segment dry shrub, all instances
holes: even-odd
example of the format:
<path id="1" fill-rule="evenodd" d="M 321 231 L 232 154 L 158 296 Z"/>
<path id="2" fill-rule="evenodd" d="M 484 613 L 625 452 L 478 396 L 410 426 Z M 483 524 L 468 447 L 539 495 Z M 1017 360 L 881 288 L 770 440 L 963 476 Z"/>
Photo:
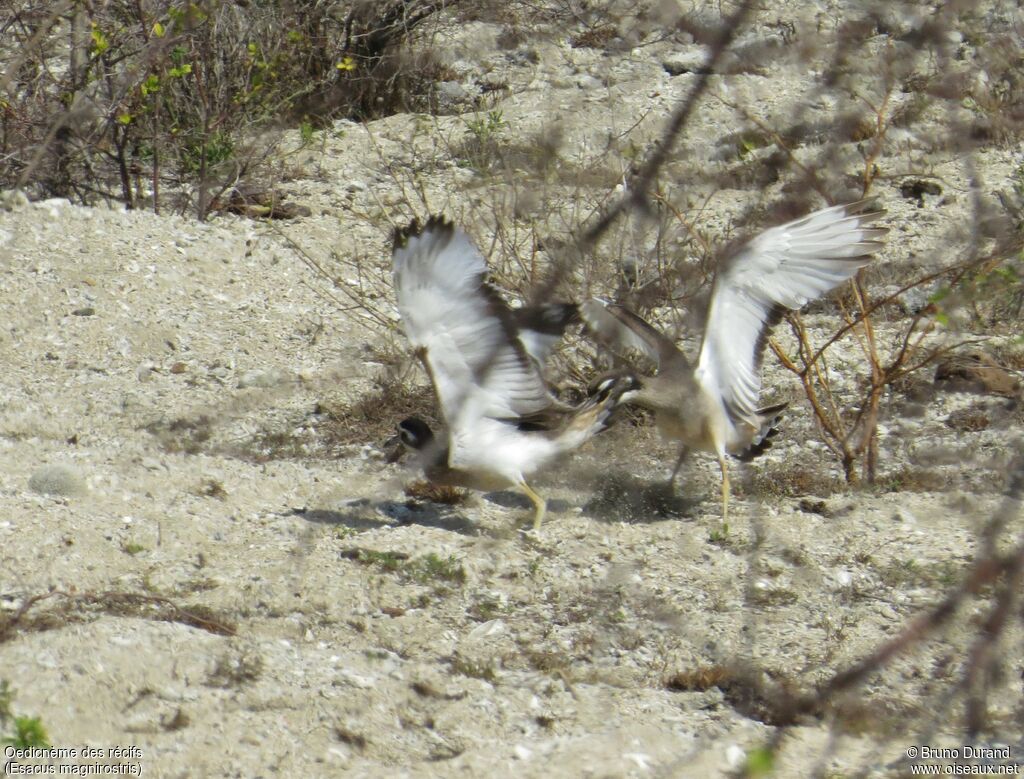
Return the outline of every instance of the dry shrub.
<path id="1" fill-rule="evenodd" d="M 947 474 L 936 468 L 917 468 L 910 466 L 906 466 L 889 473 L 882 474 L 875 483 L 876 488 L 889 492 L 934 492 L 950 490 L 952 485 Z"/>
<path id="2" fill-rule="evenodd" d="M 202 219 L 220 194 L 241 180 L 270 176 L 268 160 L 283 126 L 301 127 L 305 138 L 337 117 L 369 118 L 407 107 L 409 93 L 425 89 L 438 74 L 427 53 L 413 59 L 401 55 L 400 46 L 413 29 L 451 3 L 391 0 L 379 3 L 337 0 L 312 4 L 244 3 L 113 0 L 101 4 L 71 3 L 54 7 L 24 0 L 0 21 L 0 36 L 7 47 L 0 51 L 0 187 L 30 188 L 35 195 L 72 197 L 84 203 L 117 200 L 129 207 L 149 205 L 158 211 L 165 204 L 162 190 L 171 189 L 178 209 L 190 208 Z"/>
<path id="3" fill-rule="evenodd" d="M 170 421 L 161 420 L 147 424 L 144 429 L 155 437 L 166 452 L 183 452 L 187 454 L 195 454 L 201 451 L 210 439 L 214 428 L 214 419 L 208 415 L 201 413 L 191 417 L 179 417 Z"/>
<path id="4" fill-rule="evenodd" d="M 422 418 L 435 429 L 439 427 L 436 415 L 436 404 L 432 388 L 426 385 L 417 385 L 404 378 L 396 376 L 388 376 L 380 380 L 375 389 L 349 403 L 322 402 L 320 409 L 327 415 L 323 433 L 327 440 L 336 445 L 371 442 L 381 442 L 395 434 L 397 423 L 408 416 L 417 416 Z"/>
<path id="5" fill-rule="evenodd" d="M 713 665 L 679 671 L 667 677 L 663 682 L 666 689 L 682 692 L 701 692 L 725 684 L 731 677 L 731 670 L 725 666 Z"/>
<path id="6" fill-rule="evenodd" d="M 128 591 L 72 592 L 54 590 L 26 598 L 18 609 L 0 618 L 0 644 L 21 632 L 38 632 L 63 628 L 69 624 L 91 621 L 103 615 L 181 623 L 220 635 L 235 635 L 236 627 L 233 621 L 201 604 L 180 605 L 169 598 Z"/>
<path id="7" fill-rule="evenodd" d="M 456 487 L 435 484 L 425 480 L 419 480 L 409 483 L 404 489 L 405 494 L 411 498 L 434 503 L 453 506 L 465 503 L 470 494 L 468 490 Z"/>
<path id="8" fill-rule="evenodd" d="M 827 497 L 845 489 L 843 483 L 833 475 L 819 468 L 814 467 L 808 460 L 792 464 L 773 464 L 755 472 L 752 478 L 751 491 L 754 495 L 764 495 L 776 497 L 797 498 L 808 496 Z"/>
<path id="9" fill-rule="evenodd" d="M 991 421 L 983 405 L 973 405 L 973 406 L 955 411 L 949 415 L 945 421 L 945 425 L 958 432 L 978 432 L 989 428 Z"/>

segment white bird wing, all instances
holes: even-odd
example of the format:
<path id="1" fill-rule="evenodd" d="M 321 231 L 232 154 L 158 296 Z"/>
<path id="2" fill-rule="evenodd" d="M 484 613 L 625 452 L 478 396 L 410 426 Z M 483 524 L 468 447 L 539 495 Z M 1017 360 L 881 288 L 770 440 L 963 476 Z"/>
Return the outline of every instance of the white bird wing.
<path id="1" fill-rule="evenodd" d="M 697 371 L 700 382 L 719 394 L 727 411 L 734 420 L 751 418 L 757 411 L 763 353 L 770 330 L 786 309 L 797 309 L 849 279 L 870 260 L 887 230 L 868 226 L 884 213 L 880 211 L 865 212 L 868 202 L 862 202 L 823 209 L 795 221 L 766 230 L 741 248 L 738 253 L 725 263 L 716 278 L 711 297 Z"/>
<path id="2" fill-rule="evenodd" d="M 504 302 L 486 281 L 486 263 L 469 238 L 440 217 L 432 217 L 421 230 L 417 222 L 396 233 L 393 254 L 393 276 L 395 292 L 408 339 L 423 361 L 430 374 L 452 441 L 484 417 L 509 421 L 545 412 L 554 402 L 532 360 L 524 352 Z"/>

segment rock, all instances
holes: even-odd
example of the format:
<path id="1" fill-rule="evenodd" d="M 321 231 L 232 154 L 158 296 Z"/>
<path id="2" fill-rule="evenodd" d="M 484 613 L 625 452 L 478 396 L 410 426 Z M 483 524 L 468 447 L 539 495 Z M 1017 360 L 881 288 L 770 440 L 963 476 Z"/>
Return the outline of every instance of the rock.
<path id="1" fill-rule="evenodd" d="M 436 84 L 435 93 L 438 104 L 438 110 L 443 113 L 456 113 L 466 109 L 472 109 L 474 105 L 474 97 L 459 81 L 443 81 Z"/>
<path id="2" fill-rule="evenodd" d="M 661 61 L 663 69 L 672 76 L 676 76 L 688 73 L 702 73 L 706 71 L 707 52 L 702 46 L 685 51 L 673 52 Z"/>
<path id="3" fill-rule="evenodd" d="M 284 219 L 292 219 L 311 216 L 312 212 L 310 208 L 304 205 L 287 202 L 283 193 L 278 190 L 253 183 L 242 183 L 230 189 L 217 198 L 211 205 L 211 210 L 227 211 L 251 218 Z"/>
<path id="4" fill-rule="evenodd" d="M 238 388 L 268 388 L 276 386 L 283 383 L 286 379 L 285 374 L 281 371 L 275 369 L 264 371 L 254 369 L 244 372 L 238 382 Z"/>
<path id="5" fill-rule="evenodd" d="M 7 211 L 16 211 L 29 205 L 29 200 L 26 194 L 21 190 L 16 189 L 0 191 L 0 209 Z"/>
<path id="6" fill-rule="evenodd" d="M 936 198 L 942 195 L 943 189 L 937 181 L 915 178 L 902 181 L 899 186 L 899 191 L 904 198 L 916 201 L 918 207 L 923 208 L 926 202 L 925 197 Z"/>

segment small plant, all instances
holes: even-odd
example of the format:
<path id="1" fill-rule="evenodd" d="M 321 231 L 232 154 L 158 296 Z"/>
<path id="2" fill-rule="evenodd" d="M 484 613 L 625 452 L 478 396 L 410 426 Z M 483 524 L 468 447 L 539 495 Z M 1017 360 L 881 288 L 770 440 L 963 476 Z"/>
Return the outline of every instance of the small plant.
<path id="1" fill-rule="evenodd" d="M 451 662 L 452 672 L 468 677 L 481 679 L 493 684 L 497 681 L 497 673 L 493 664 L 484 660 L 455 656 Z"/>
<path id="2" fill-rule="evenodd" d="M 461 148 L 455 154 L 465 165 L 479 172 L 485 172 L 490 170 L 498 154 L 498 137 L 502 130 L 507 129 L 508 123 L 503 119 L 501 110 L 492 110 L 482 117 L 465 121 L 468 132 Z"/>
<path id="3" fill-rule="evenodd" d="M 732 540 L 729 534 L 729 524 L 724 522 L 717 528 L 713 528 L 708 535 L 708 542 L 724 548 L 732 545 Z"/>
<path id="4" fill-rule="evenodd" d="M 747 754 L 745 764 L 743 770 L 744 777 L 755 777 L 768 776 L 774 774 L 775 764 L 775 752 L 769 747 L 765 746 L 754 749 Z"/>
<path id="5" fill-rule="evenodd" d="M 40 719 L 20 716 L 13 719 L 14 731 L 11 737 L 5 743 L 16 748 L 45 747 L 50 746 L 50 742 Z"/>
<path id="6" fill-rule="evenodd" d="M 357 548 L 344 551 L 341 556 L 354 560 L 368 566 L 374 566 L 388 573 L 396 573 L 409 580 L 422 584 L 437 582 L 445 582 L 460 585 L 464 584 L 467 578 L 464 568 L 453 555 L 443 558 L 432 552 L 417 558 L 412 558 L 407 554 L 401 552 L 383 551 Z"/>
<path id="7" fill-rule="evenodd" d="M 492 598 L 483 598 L 472 605 L 469 610 L 469 614 L 475 619 L 481 622 L 486 622 L 496 618 L 505 612 L 505 608 L 499 600 Z"/>
<path id="8" fill-rule="evenodd" d="M 508 123 L 503 118 L 501 110 L 491 110 L 483 118 L 466 120 L 466 126 L 477 142 L 482 145 L 493 143 L 497 134 L 502 130 L 508 127 Z"/>
<path id="9" fill-rule="evenodd" d="M 311 145 L 315 137 L 316 129 L 313 124 L 307 121 L 305 121 L 300 124 L 300 137 L 303 148 L 304 147 Z"/>
<path id="10" fill-rule="evenodd" d="M 911 558 L 893 560 L 887 564 L 877 567 L 876 572 L 883 583 L 894 588 L 911 587 L 920 587 L 947 588 L 959 582 L 962 578 L 964 570 L 962 565 L 952 560 L 944 560 L 926 564 L 922 564 Z"/>
<path id="11" fill-rule="evenodd" d="M 264 668 L 263 659 L 257 655 L 236 654 L 238 655 L 223 655 L 217 660 L 213 670 L 209 674 L 205 682 L 207 686 L 227 689 L 236 688 L 256 680 L 262 675 Z"/>
<path id="12" fill-rule="evenodd" d="M 791 605 L 795 603 L 799 600 L 799 596 L 792 590 L 784 587 L 774 586 L 766 586 L 762 587 L 754 587 L 751 592 L 749 602 L 753 605 L 765 607 L 774 607 Z"/>
<path id="13" fill-rule="evenodd" d="M 210 478 L 206 478 L 202 480 L 196 494 L 201 496 L 215 498 L 222 501 L 226 499 L 228 494 L 224 487 L 223 483 L 215 479 Z"/>
<path id="14" fill-rule="evenodd" d="M 375 550 L 359 549 L 352 558 L 367 566 L 376 566 L 386 572 L 393 573 L 402 570 L 408 563 L 408 555 L 397 552 L 383 552 Z"/>
<path id="15" fill-rule="evenodd" d="M 465 570 L 453 555 L 443 559 L 433 552 L 413 561 L 411 574 L 414 579 L 422 584 L 437 580 L 463 585 L 467 579 Z"/>
<path id="16" fill-rule="evenodd" d="M 129 555 L 133 556 L 142 552 L 148 551 L 146 547 L 134 541 L 127 541 L 121 544 L 122 551 Z"/>
<path id="17" fill-rule="evenodd" d="M 13 693 L 7 680 L 0 680 L 0 744 L 18 749 L 23 749 L 33 747 L 49 747 L 50 743 L 41 719 L 37 717 L 18 716 L 14 714 L 12 709 Z M 9 725 L 14 728 L 8 732 Z"/>

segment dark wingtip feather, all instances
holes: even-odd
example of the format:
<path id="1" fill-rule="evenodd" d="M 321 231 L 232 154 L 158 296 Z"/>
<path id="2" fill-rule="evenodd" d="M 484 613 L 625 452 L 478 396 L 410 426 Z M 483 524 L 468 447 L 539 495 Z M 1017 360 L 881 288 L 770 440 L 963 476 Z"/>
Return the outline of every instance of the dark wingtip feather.
<path id="1" fill-rule="evenodd" d="M 755 375 L 759 375 L 762 369 L 764 353 L 773 329 L 782 319 L 787 311 L 786 307 L 780 304 L 776 304 L 770 310 L 763 324 L 754 348 L 754 368 Z"/>
<path id="2" fill-rule="evenodd" d="M 454 224 L 443 215 L 431 215 L 425 224 L 421 224 L 418 218 L 413 218 L 408 225 L 401 227 L 395 227 L 392 236 L 392 246 L 394 251 L 405 247 L 410 239 L 429 232 L 441 231 L 451 234 L 454 230 Z"/>
<path id="3" fill-rule="evenodd" d="M 742 462 L 748 462 L 756 458 L 772 447 L 773 440 L 779 433 L 778 425 L 781 418 L 781 414 L 789 403 L 782 403 L 759 409 L 758 414 L 765 420 L 758 437 L 747 449 L 734 456 Z"/>
<path id="4" fill-rule="evenodd" d="M 513 321 L 519 330 L 531 330 L 546 335 L 561 336 L 569 326 L 580 322 L 580 316 L 577 304 L 573 303 L 546 303 L 534 306 L 526 306 L 512 310 Z"/>

